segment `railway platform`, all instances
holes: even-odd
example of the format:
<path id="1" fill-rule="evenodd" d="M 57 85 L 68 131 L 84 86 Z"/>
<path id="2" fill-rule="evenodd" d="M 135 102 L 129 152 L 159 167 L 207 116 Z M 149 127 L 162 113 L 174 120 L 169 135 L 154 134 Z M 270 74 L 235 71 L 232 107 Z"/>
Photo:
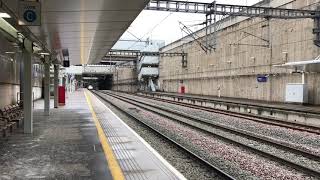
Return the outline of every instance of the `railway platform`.
<path id="1" fill-rule="evenodd" d="M 149 145 L 97 98 L 90 92 L 86 90 L 82 90 L 68 94 L 66 105 L 57 109 L 52 109 L 50 116 L 44 116 L 42 107 L 43 101 L 38 101 L 35 103 L 34 118 L 34 133 L 29 135 L 22 132 L 22 130 L 17 129 L 15 133 L 6 138 L 0 139 L 0 179 L 107 179 L 133 179 L 186 179 L 165 160 Z"/>
<path id="2" fill-rule="evenodd" d="M 306 105 L 290 103 L 270 102 L 261 100 L 245 99 L 241 98 L 223 97 L 210 96 L 204 95 L 186 94 L 182 94 L 167 92 L 153 92 L 148 94 L 151 94 L 167 96 L 184 98 L 203 99 L 207 100 L 218 101 L 226 103 L 234 103 L 252 106 L 259 106 L 277 109 L 290 110 L 303 111 L 305 112 L 316 113 L 320 114 L 320 105 Z"/>
<path id="3" fill-rule="evenodd" d="M 259 117 L 265 117 L 272 118 L 276 120 L 294 122 L 294 123 L 313 126 L 320 127 L 320 106 L 316 105 L 307 105 L 287 103 L 271 102 L 256 100 L 236 98 L 226 97 L 221 97 L 200 95 L 188 94 L 183 94 L 168 92 L 142 92 L 138 94 L 140 94 L 154 97 L 158 98 L 165 99 L 192 104 L 209 107 L 226 111 L 230 111 L 244 114 L 249 115 L 247 114 L 253 115 Z"/>

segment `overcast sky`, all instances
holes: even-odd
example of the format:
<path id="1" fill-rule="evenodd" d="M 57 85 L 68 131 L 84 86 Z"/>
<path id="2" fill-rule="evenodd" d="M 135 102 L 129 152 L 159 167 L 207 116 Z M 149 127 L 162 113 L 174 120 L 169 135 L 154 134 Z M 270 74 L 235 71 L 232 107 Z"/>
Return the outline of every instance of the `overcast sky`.
<path id="1" fill-rule="evenodd" d="M 179 21 L 191 28 L 194 31 L 199 30 L 205 26 L 193 26 L 200 23 L 205 22 L 205 15 L 203 14 L 178 13 L 174 12 L 169 12 L 155 11 L 143 10 L 137 18 L 131 25 L 121 38 L 122 39 L 136 39 L 136 37 L 140 39 L 145 40 L 148 38 L 155 40 L 165 40 L 166 44 L 168 44 L 174 41 L 179 39 L 183 36 L 186 36 L 181 31 L 179 24 Z M 217 0 L 218 3 L 227 4 L 250 5 L 257 3 L 260 0 Z M 208 3 L 214 0 L 191 0 L 194 2 L 206 2 Z"/>

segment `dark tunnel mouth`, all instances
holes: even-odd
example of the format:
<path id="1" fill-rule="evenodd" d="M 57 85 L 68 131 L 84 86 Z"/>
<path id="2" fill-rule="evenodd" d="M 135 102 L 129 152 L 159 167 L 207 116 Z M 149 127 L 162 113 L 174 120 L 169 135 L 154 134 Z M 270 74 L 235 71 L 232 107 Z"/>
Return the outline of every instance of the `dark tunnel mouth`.
<path id="1" fill-rule="evenodd" d="M 87 88 L 90 84 L 96 90 L 111 90 L 112 88 L 113 75 L 112 74 L 102 75 L 97 75 L 83 74 L 82 79 L 83 79 L 84 87 Z"/>

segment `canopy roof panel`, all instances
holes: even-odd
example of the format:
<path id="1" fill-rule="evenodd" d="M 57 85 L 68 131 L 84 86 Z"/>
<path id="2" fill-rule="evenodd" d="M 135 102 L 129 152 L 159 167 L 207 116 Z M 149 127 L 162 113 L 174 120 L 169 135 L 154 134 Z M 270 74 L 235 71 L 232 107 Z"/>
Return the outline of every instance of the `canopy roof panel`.
<path id="1" fill-rule="evenodd" d="M 320 72 L 320 56 L 319 56 L 314 60 L 300 61 L 294 62 L 290 62 L 283 64 L 279 65 L 275 65 L 275 67 L 280 67 L 284 68 L 293 69 L 298 71 L 309 72 Z"/>
<path id="2" fill-rule="evenodd" d="M 32 32 L 41 40 L 45 42 L 49 48 L 60 53 L 62 49 L 68 49 L 70 57 L 71 64 L 89 64 L 99 62 L 102 58 L 111 48 L 117 41 L 147 4 L 150 0 L 64 0 L 41 0 L 42 12 L 42 22 L 40 27 L 29 27 Z M 13 10 L 17 13 L 18 0 L 4 0 L 5 3 Z"/>

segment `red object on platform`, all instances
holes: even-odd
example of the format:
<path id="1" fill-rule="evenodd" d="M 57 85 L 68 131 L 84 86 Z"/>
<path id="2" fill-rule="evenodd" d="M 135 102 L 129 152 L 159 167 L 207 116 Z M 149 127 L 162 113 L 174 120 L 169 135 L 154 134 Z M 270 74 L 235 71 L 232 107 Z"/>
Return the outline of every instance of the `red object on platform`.
<path id="1" fill-rule="evenodd" d="M 63 86 L 59 86 L 59 96 L 58 100 L 59 104 L 64 105 L 65 105 L 65 87 Z"/>
<path id="2" fill-rule="evenodd" d="M 181 86 L 181 94 L 185 94 L 185 86 Z"/>

